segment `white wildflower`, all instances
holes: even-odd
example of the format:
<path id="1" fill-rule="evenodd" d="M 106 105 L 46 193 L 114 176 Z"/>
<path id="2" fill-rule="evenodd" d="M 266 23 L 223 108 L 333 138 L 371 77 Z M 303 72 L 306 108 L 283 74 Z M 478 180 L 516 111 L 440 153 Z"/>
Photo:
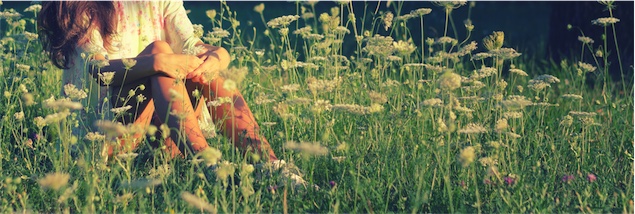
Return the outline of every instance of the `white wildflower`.
<path id="1" fill-rule="evenodd" d="M 58 172 L 54 173 L 49 173 L 44 177 L 39 179 L 38 182 L 42 188 L 46 189 L 50 189 L 57 190 L 67 185 L 70 178 L 70 175 L 67 173 L 61 173 Z"/>
<path id="2" fill-rule="evenodd" d="M 437 82 L 438 85 L 440 89 L 449 92 L 460 87 L 461 87 L 461 76 L 451 71 L 447 71 L 442 75 L 440 76 Z"/>
<path id="3" fill-rule="evenodd" d="M 591 65 L 591 64 L 586 63 L 582 62 L 578 62 L 577 65 L 578 68 L 582 71 L 586 73 L 594 72 L 596 69 L 596 67 Z"/>
<path id="4" fill-rule="evenodd" d="M 477 43 L 474 41 L 472 41 L 472 42 L 464 46 L 457 51 L 456 54 L 459 57 L 461 57 L 471 53 L 473 51 L 477 49 Z"/>
<path id="5" fill-rule="evenodd" d="M 115 157 L 121 160 L 127 161 L 131 161 L 132 160 L 138 156 L 138 153 L 122 153 L 124 154 L 119 154 Z"/>
<path id="6" fill-rule="evenodd" d="M 571 126 L 573 123 L 573 117 L 571 115 L 567 115 L 561 120 L 560 125 L 565 126 Z"/>
<path id="7" fill-rule="evenodd" d="M 592 117 L 598 115 L 594 112 L 587 112 L 575 111 L 571 111 L 570 110 L 569 115 L 576 117 Z"/>
<path id="8" fill-rule="evenodd" d="M 316 143 L 303 142 L 297 143 L 293 141 L 289 141 L 285 143 L 285 148 L 302 152 L 302 153 L 306 154 L 319 156 L 328 154 L 328 149 L 325 147 L 316 142 Z"/>
<path id="9" fill-rule="evenodd" d="M 312 109 L 314 112 L 319 113 L 323 111 L 327 111 L 331 110 L 332 104 L 331 106 L 330 101 L 326 100 L 320 100 L 322 99 L 315 101 L 313 106 Z"/>
<path id="10" fill-rule="evenodd" d="M 29 41 L 33 41 L 38 39 L 38 34 L 25 31 L 23 34 L 24 37 Z"/>
<path id="11" fill-rule="evenodd" d="M 298 35 L 300 35 L 304 37 L 305 36 L 310 34 L 311 32 L 312 34 L 312 27 L 310 26 L 306 26 L 304 27 L 303 27 L 294 31 L 293 34 Z"/>
<path id="12" fill-rule="evenodd" d="M 24 119 L 25 115 L 23 111 L 18 112 L 14 113 L 14 117 L 16 121 L 22 121 Z"/>
<path id="13" fill-rule="evenodd" d="M 517 112 L 513 111 L 511 112 L 505 112 L 503 113 L 503 117 L 509 119 L 519 119 L 523 117 L 523 112 Z"/>
<path id="14" fill-rule="evenodd" d="M 474 55 L 473 55 L 471 59 L 471 60 L 475 61 L 473 60 L 481 60 L 492 57 L 493 55 L 489 53 L 478 53 Z"/>
<path id="15" fill-rule="evenodd" d="M 559 83 L 560 81 L 559 79 L 551 75 L 545 74 L 538 76 L 533 79 L 536 80 L 540 80 L 551 84 L 552 83 Z"/>
<path id="16" fill-rule="evenodd" d="M 15 65 L 18 70 L 25 72 L 25 71 L 29 71 L 31 67 L 32 66 L 17 63 Z"/>
<path id="17" fill-rule="evenodd" d="M 483 66 L 478 70 L 474 71 L 473 75 L 469 77 L 471 78 L 469 79 L 476 80 L 484 78 L 489 77 L 498 73 L 498 71 L 497 69 L 492 67 Z"/>
<path id="18" fill-rule="evenodd" d="M 522 136 L 512 132 L 507 132 L 505 133 L 509 138 L 514 139 L 516 139 L 522 137 Z"/>
<path id="19" fill-rule="evenodd" d="M 129 105 L 125 105 L 127 106 L 124 106 L 116 108 L 112 108 L 110 111 L 114 113 L 116 115 L 120 115 L 126 112 L 132 108 L 133 107 Z"/>
<path id="20" fill-rule="evenodd" d="M 509 125 L 507 119 L 498 119 L 495 125 L 495 131 L 497 132 L 501 132 L 509 128 Z"/>
<path id="21" fill-rule="evenodd" d="M 103 135 L 97 132 L 88 132 L 84 138 L 87 140 L 95 142 L 97 141 L 101 141 L 105 140 L 105 135 Z"/>
<path id="22" fill-rule="evenodd" d="M 50 98 L 45 100 L 42 102 L 43 106 L 52 109 L 56 110 L 61 109 L 67 109 L 78 110 L 83 108 L 82 104 L 78 102 L 71 101 L 70 98 L 65 98 L 57 100 L 52 96 Z"/>
<path id="23" fill-rule="evenodd" d="M 76 100 L 83 99 L 87 97 L 87 94 L 85 90 L 81 90 L 77 89 L 75 85 L 69 83 L 69 84 L 64 85 L 64 91 L 66 95 L 67 96 L 72 99 Z"/>
<path id="24" fill-rule="evenodd" d="M 127 59 L 122 59 L 122 63 L 123 63 L 126 70 L 130 70 L 132 67 L 136 65 L 137 61 L 135 59 L 129 58 Z"/>
<path id="25" fill-rule="evenodd" d="M 417 15 L 417 16 L 421 16 L 429 14 L 431 11 L 431 9 L 429 8 L 420 8 L 415 10 L 414 10 L 410 12 L 410 14 Z"/>
<path id="26" fill-rule="evenodd" d="M 294 92 L 299 90 L 300 89 L 300 85 L 298 84 L 291 84 L 289 85 L 285 85 L 280 87 L 281 90 L 285 92 Z"/>
<path id="27" fill-rule="evenodd" d="M 579 35 L 578 40 L 584 44 L 593 44 L 594 42 L 594 40 L 592 38 L 584 36 L 580 36 Z"/>
<path id="28" fill-rule="evenodd" d="M 563 94 L 562 96 L 563 98 L 572 99 L 581 100 L 584 98 L 580 95 L 574 94 Z"/>
<path id="29" fill-rule="evenodd" d="M 109 85 L 111 84 L 113 79 L 115 75 L 115 74 L 114 70 L 113 72 L 102 72 L 98 73 L 98 77 L 101 82 L 105 85 Z"/>
<path id="30" fill-rule="evenodd" d="M 443 101 L 441 99 L 437 98 L 433 98 L 431 99 L 427 99 L 422 102 L 421 105 L 429 107 L 442 107 L 443 105 Z"/>
<path id="31" fill-rule="evenodd" d="M 495 159 L 490 157 L 482 157 L 484 158 L 480 158 L 479 161 L 481 164 L 481 165 L 486 167 L 487 166 L 491 166 L 499 164 L 497 163 L 499 162 Z"/>
<path id="32" fill-rule="evenodd" d="M 24 12 L 28 12 L 39 13 L 39 12 L 42 8 L 42 5 L 38 4 L 35 4 L 31 5 L 24 10 Z"/>
<path id="33" fill-rule="evenodd" d="M 458 133 L 469 134 L 476 134 L 488 132 L 486 131 L 488 130 L 481 125 L 473 123 L 470 123 L 468 124 L 458 131 Z"/>
<path id="34" fill-rule="evenodd" d="M 510 71 L 508 72 L 521 76 L 528 76 L 528 74 L 524 71 L 520 69 L 513 68 L 508 70 Z"/>
<path id="35" fill-rule="evenodd" d="M 93 66 L 101 69 L 102 68 L 110 65 L 109 60 L 103 60 L 93 59 L 89 61 L 89 64 Z"/>
<path id="36" fill-rule="evenodd" d="M 515 58 L 523 54 L 517 52 L 515 49 L 509 48 L 500 48 L 498 49 L 497 49 L 489 51 L 490 54 L 499 58 L 500 59 L 506 60 Z"/>
<path id="37" fill-rule="evenodd" d="M 466 167 L 470 165 L 475 159 L 476 158 L 475 149 L 473 146 L 468 146 L 460 151 L 459 158 L 460 162 L 461 162 L 463 167 Z"/>
<path id="38" fill-rule="evenodd" d="M 267 22 L 267 26 L 268 26 L 272 28 L 279 28 L 288 26 L 291 22 L 298 20 L 301 17 L 298 15 L 288 15 L 286 16 L 278 17 L 271 20 Z"/>
<path id="39" fill-rule="evenodd" d="M 400 40 L 401 41 L 393 42 L 393 45 L 398 55 L 404 56 L 408 56 L 409 55 L 417 49 L 417 47 L 411 43 Z"/>
<path id="40" fill-rule="evenodd" d="M 435 42 L 435 44 L 457 44 L 458 42 L 459 41 L 455 39 L 450 37 L 445 36 L 443 37 L 438 38 Z"/>
<path id="41" fill-rule="evenodd" d="M 338 35 L 342 35 L 351 33 L 350 32 L 350 30 L 343 26 L 339 26 L 334 29 L 333 29 L 332 33 Z"/>
<path id="42" fill-rule="evenodd" d="M 602 17 L 604 18 L 600 18 L 593 20 L 592 19 L 592 24 L 596 25 L 607 26 L 611 24 L 614 24 L 620 21 L 621 20 L 613 17 Z"/>
<path id="43" fill-rule="evenodd" d="M 218 164 L 222 156 L 222 155 L 221 151 L 215 148 L 211 147 L 207 147 L 202 151 L 197 154 L 197 156 L 198 156 L 205 162 L 206 166 L 210 166 Z"/>

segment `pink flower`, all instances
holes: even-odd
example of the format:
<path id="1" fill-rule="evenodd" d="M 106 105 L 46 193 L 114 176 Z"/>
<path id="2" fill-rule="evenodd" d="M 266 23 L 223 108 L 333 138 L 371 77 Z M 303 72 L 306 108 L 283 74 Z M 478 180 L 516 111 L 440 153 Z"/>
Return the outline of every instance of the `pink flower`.
<path id="1" fill-rule="evenodd" d="M 587 180 L 592 183 L 593 182 L 597 180 L 596 174 L 595 176 L 593 173 L 589 173 L 587 176 Z"/>
<path id="2" fill-rule="evenodd" d="M 572 175 L 564 175 L 561 180 L 563 180 L 561 181 L 567 183 L 571 181 L 575 178 L 573 175 Z"/>
<path id="3" fill-rule="evenodd" d="M 513 185 L 515 183 L 515 179 L 511 177 L 508 176 L 504 177 L 504 179 L 505 183 L 509 186 Z"/>

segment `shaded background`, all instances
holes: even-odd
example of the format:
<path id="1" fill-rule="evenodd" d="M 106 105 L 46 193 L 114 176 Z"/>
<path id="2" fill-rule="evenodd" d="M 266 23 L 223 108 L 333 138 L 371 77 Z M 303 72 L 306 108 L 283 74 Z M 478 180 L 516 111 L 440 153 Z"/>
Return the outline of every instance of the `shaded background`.
<path id="1" fill-rule="evenodd" d="M 505 31 L 505 46 L 514 48 L 528 58 L 545 59 L 547 64 L 550 58 L 557 63 L 562 59 L 572 57 L 579 57 L 581 44 L 577 38 L 581 35 L 580 30 L 587 36 L 595 40 L 595 47 L 600 44 L 604 28 L 590 23 L 593 19 L 610 16 L 605 6 L 593 1 L 574 2 L 568 1 L 557 2 L 553 1 L 530 2 L 522 1 L 479 1 L 471 11 L 471 19 L 475 27 L 470 40 L 477 41 L 480 45 L 482 38 L 496 31 Z M 632 79 L 633 49 L 633 2 L 618 1 L 613 12 L 614 16 L 621 20 L 616 25 L 619 45 L 624 69 L 628 74 L 629 79 Z M 432 12 L 424 17 L 424 37 L 443 37 L 445 14 L 442 8 L 430 2 L 420 2 L 408 1 L 402 3 L 402 14 L 422 7 L 431 8 Z M 243 30 L 242 35 L 248 39 L 253 33 L 253 26 L 261 33 L 266 29 L 259 16 L 252 8 L 262 2 L 255 1 L 228 1 L 227 5 L 238 14 L 237 18 L 241 23 L 239 28 Z M 220 12 L 221 3 L 216 1 L 191 1 L 184 3 L 186 9 L 190 11 L 189 15 L 193 23 L 203 25 L 206 30 L 211 30 L 211 23 L 205 14 L 206 10 L 215 9 Z M 266 20 L 285 15 L 297 14 L 298 5 L 294 2 L 278 1 L 265 1 L 264 15 Z M 359 26 L 365 10 L 370 17 L 376 10 L 378 3 L 380 12 L 387 11 L 386 2 L 375 2 L 353 1 L 353 7 Z M 465 5 L 453 11 L 452 15 L 457 29 L 455 36 L 451 27 L 448 31 L 448 36 L 463 40 L 466 34 L 463 22 L 467 18 L 469 6 Z M 415 44 L 420 44 L 420 24 L 417 18 L 407 22 Z M 337 3 L 332 1 L 321 1 L 316 4 L 315 16 L 325 12 L 329 12 L 331 7 L 339 7 Z M 21 13 L 31 2 L 4 2 L 0 9 L 14 8 Z M 619 77 L 619 69 L 617 63 L 617 54 L 609 54 L 610 60 L 616 65 L 611 65 L 611 72 L 615 77 Z M 611 32 L 609 35 L 608 46 L 610 50 L 615 50 Z M 355 45 L 345 46 L 344 55 L 351 54 Z M 353 35 L 349 34 L 344 44 L 349 41 L 354 44 Z M 389 35 L 382 27 L 376 33 L 384 35 Z M 394 12 L 397 2 L 392 2 L 390 10 Z M 371 20 L 367 17 L 365 26 L 371 26 Z M 568 24 L 578 27 L 571 30 L 566 29 Z M 264 38 L 256 44 L 268 43 Z M 582 60 L 590 62 L 590 58 Z M 305 4 L 300 1 L 299 5 Z M 342 15 L 347 16 L 346 12 Z"/>

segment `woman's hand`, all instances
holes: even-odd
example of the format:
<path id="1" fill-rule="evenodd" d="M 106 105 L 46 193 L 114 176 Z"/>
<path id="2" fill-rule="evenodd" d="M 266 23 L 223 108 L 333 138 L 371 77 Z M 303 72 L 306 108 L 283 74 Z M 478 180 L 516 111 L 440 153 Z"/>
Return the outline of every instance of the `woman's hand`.
<path id="1" fill-rule="evenodd" d="M 197 56 L 204 62 L 200 66 L 190 73 L 188 74 L 187 79 L 190 79 L 194 82 L 205 83 L 209 81 L 218 76 L 219 72 L 223 69 L 227 68 L 229 61 L 229 55 L 227 51 L 223 48 L 209 45 L 205 44 L 199 44 L 205 47 L 207 51 Z"/>
<path id="2" fill-rule="evenodd" d="M 187 78 L 189 73 L 190 74 L 202 65 L 205 60 L 195 56 L 180 54 L 170 54 L 160 53 L 155 55 L 154 62 L 154 70 L 165 74 L 173 78 L 180 79 Z"/>

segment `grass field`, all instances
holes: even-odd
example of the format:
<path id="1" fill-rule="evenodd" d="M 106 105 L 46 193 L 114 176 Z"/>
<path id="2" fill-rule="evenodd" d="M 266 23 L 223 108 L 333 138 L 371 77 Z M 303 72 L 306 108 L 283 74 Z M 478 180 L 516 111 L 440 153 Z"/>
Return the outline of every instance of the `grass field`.
<path id="1" fill-rule="evenodd" d="M 256 6 L 252 13 L 268 28 L 253 30 L 235 20 L 236 14 L 221 2 L 220 9 L 207 11 L 208 20 L 191 20 L 213 30 L 203 34 L 203 41 L 229 49 L 233 59 L 226 77 L 238 84 L 277 155 L 302 170 L 306 180 L 321 188 L 295 189 L 278 184 L 279 174 L 257 178 L 251 165 L 222 135 L 208 141 L 220 151 L 224 162 L 215 173 L 207 173 L 190 159 L 166 159 L 161 151 L 143 145 L 136 153 L 122 154 L 106 162 L 101 153 L 102 145 L 110 143 L 108 129 L 85 136 L 72 135 L 70 129 L 82 121 L 71 106 L 84 102 L 61 85 L 61 71 L 48 62 L 33 27 L 35 5 L 30 11 L 3 11 L 0 53 L 0 106 L 2 118 L 0 135 L 0 212 L 81 212 L 169 213 L 198 212 L 226 213 L 283 212 L 384 213 L 388 212 L 485 213 L 538 212 L 633 213 L 633 79 L 610 79 L 609 66 L 619 66 L 623 75 L 633 71 L 633 66 L 609 61 L 607 56 L 622 49 L 612 33 L 622 17 L 611 17 L 610 2 L 596 5 L 607 8 L 606 16 L 591 21 L 606 35 L 602 38 L 589 38 L 580 33 L 577 57 L 545 65 L 528 53 L 520 53 L 509 47 L 503 32 L 494 32 L 483 40 L 475 41 L 469 35 L 474 27 L 468 22 L 450 19 L 457 7 L 472 7 L 471 3 L 440 2 L 431 8 L 404 9 L 396 1 L 387 7 L 383 4 L 371 13 L 353 11 L 351 5 L 365 3 L 343 1 L 327 13 L 315 14 L 313 2 L 302 2 L 286 16 L 265 20 L 266 4 Z M 431 10 L 445 11 L 447 15 L 443 37 L 428 38 L 421 30 L 426 24 L 423 19 Z M 50 98 L 63 101 L 68 103 L 53 105 Z M 342 55 L 344 48 L 353 50 L 351 55 Z M 593 88 L 586 84 L 587 78 L 595 81 Z M 591 55 L 593 61 L 579 61 Z M 409 28 L 413 23 L 420 28 Z"/>

